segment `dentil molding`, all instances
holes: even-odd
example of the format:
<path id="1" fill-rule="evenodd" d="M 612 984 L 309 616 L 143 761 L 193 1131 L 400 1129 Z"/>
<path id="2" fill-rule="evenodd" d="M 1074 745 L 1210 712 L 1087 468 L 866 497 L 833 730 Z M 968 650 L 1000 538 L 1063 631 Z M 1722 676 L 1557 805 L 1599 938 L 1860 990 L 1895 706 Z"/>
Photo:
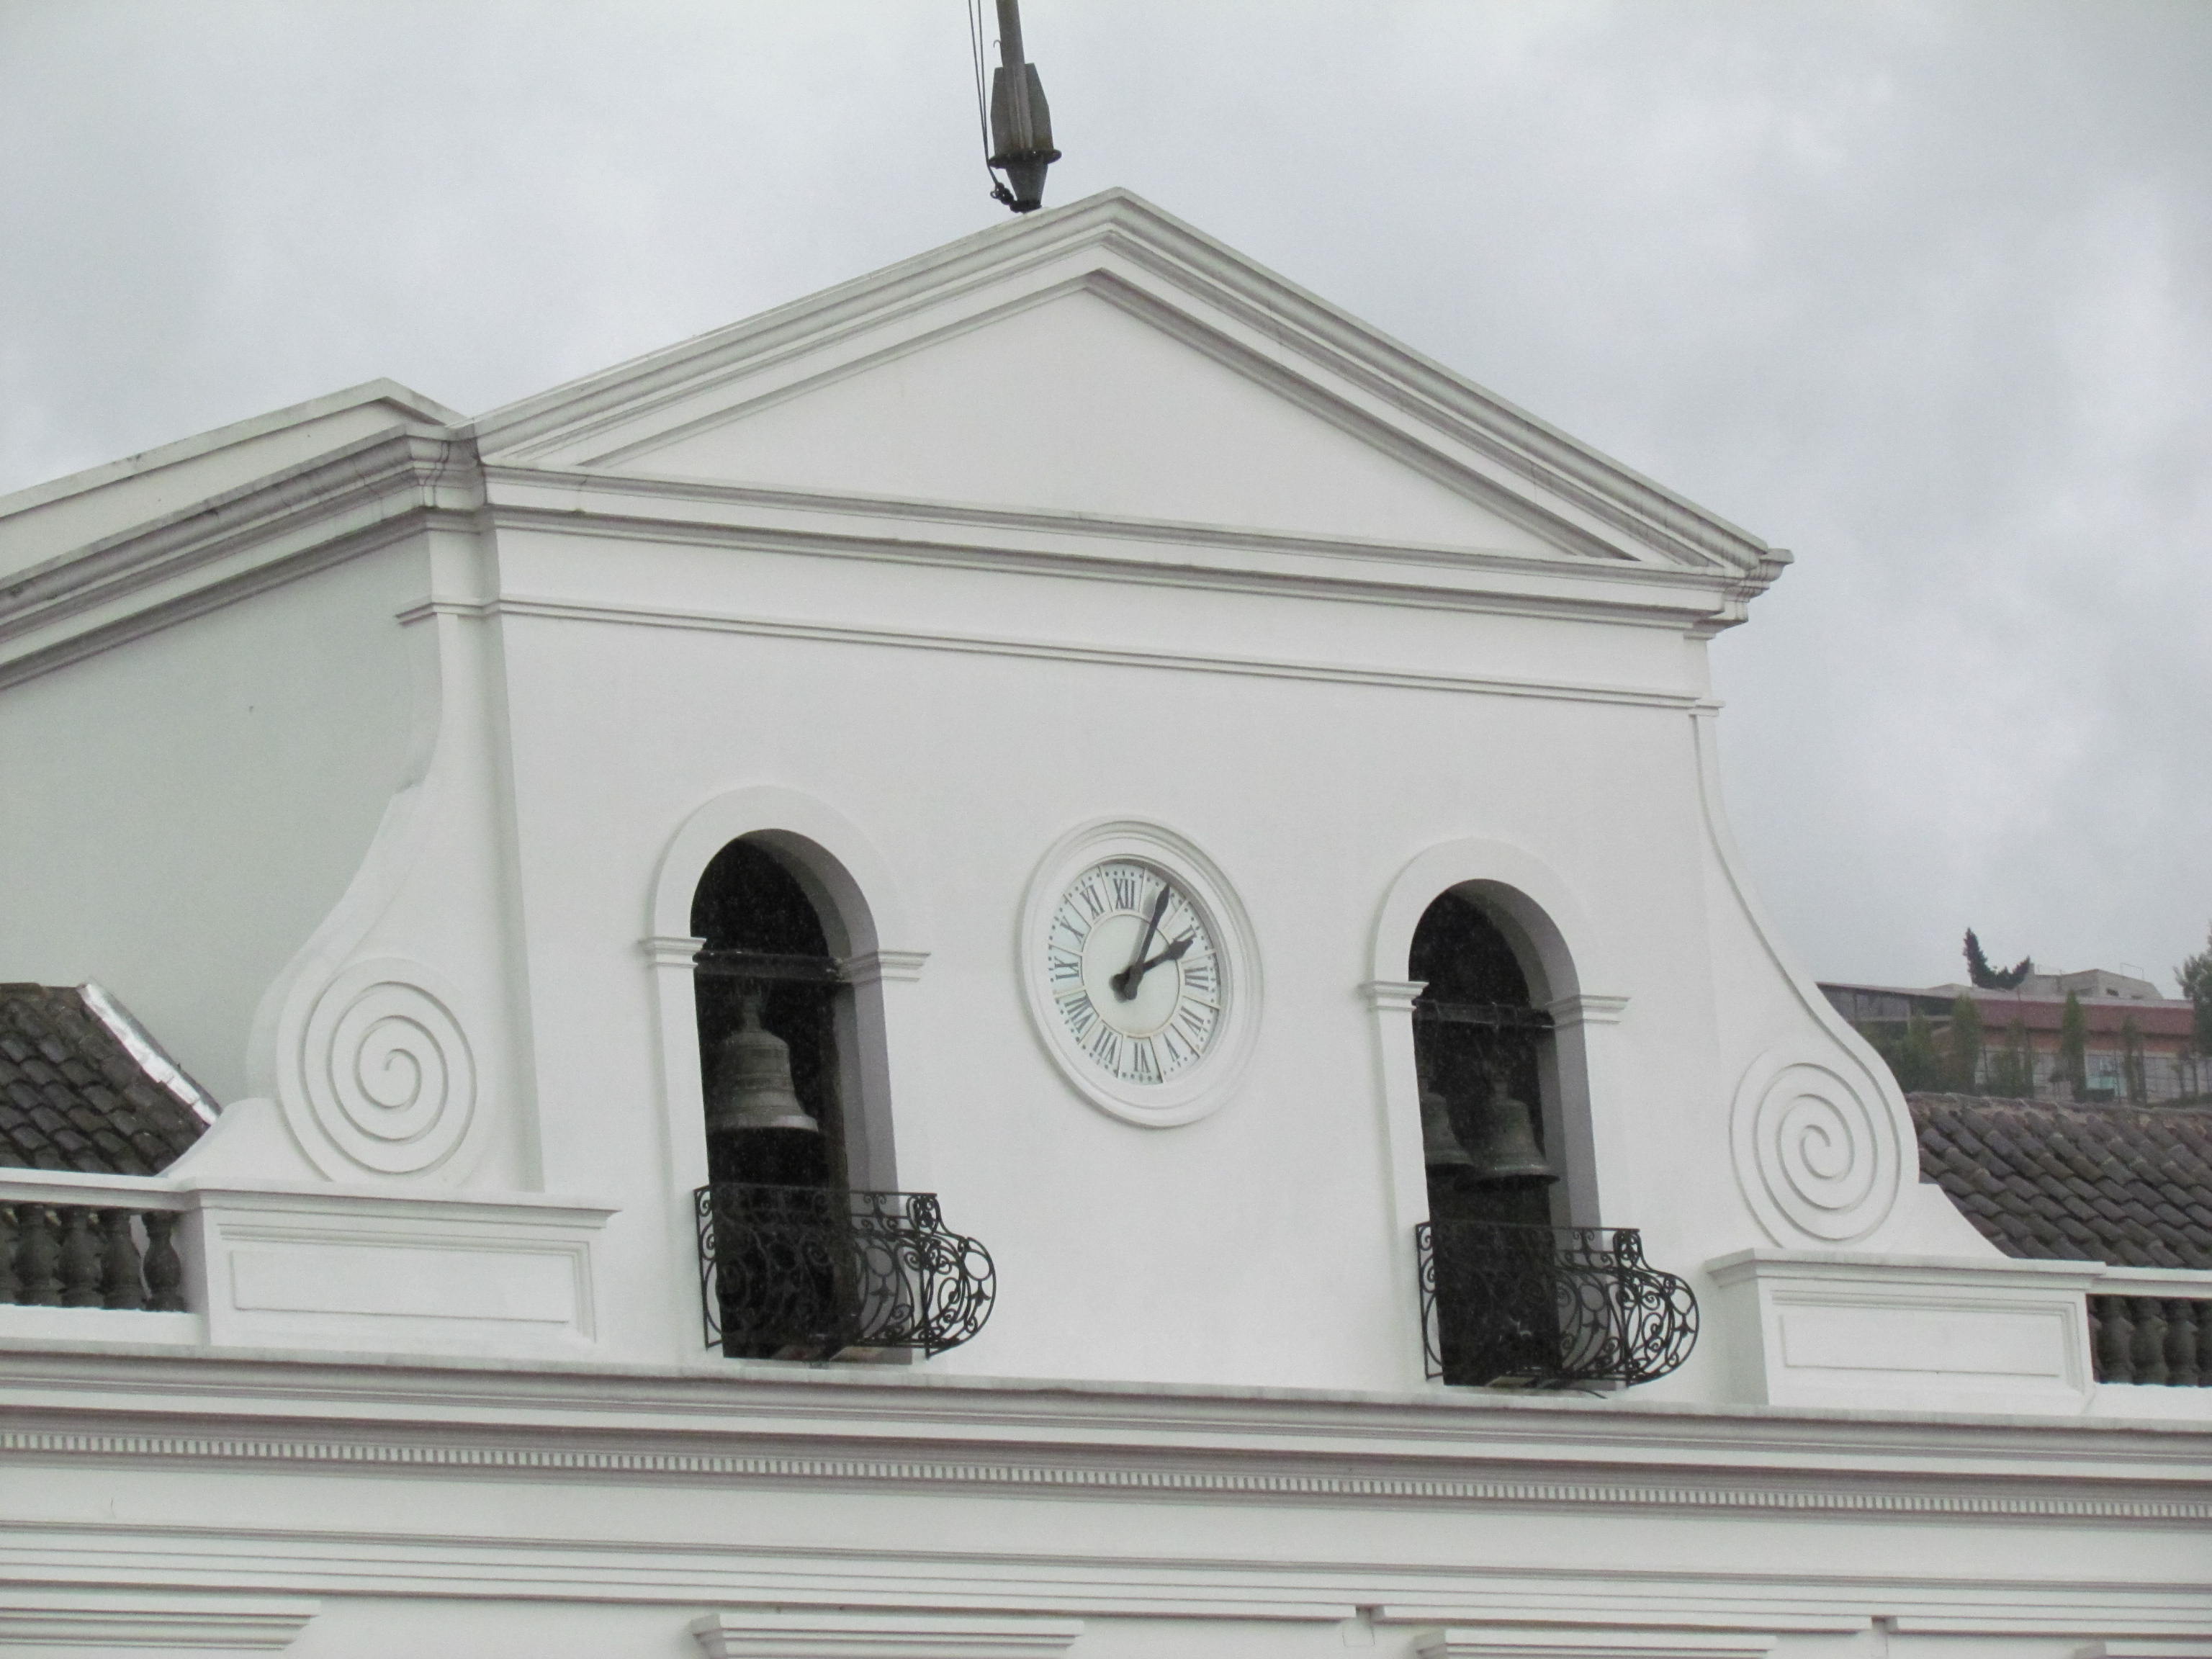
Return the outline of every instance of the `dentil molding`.
<path id="1" fill-rule="evenodd" d="M 1243 1498 L 1270 1504 L 1298 1498 L 1365 1504 L 1498 1504 L 1651 1510 L 2147 1521 L 2182 1525 L 2212 1522 L 2212 1498 L 1879 1489 L 1816 1484 L 1758 1484 L 1732 1480 L 1666 1481 L 1436 1474 L 1270 1473 L 1238 1467 L 1167 1467 L 1139 1462 L 1083 1463 L 1003 1458 L 968 1459 L 523 1446 L 505 1441 L 381 1437 L 0 1429 L 0 1456 L 93 1456 L 276 1465 L 492 1471 L 566 1481 L 578 1476 L 629 1476 L 658 1482 L 753 1480 L 772 1484 L 835 1481 L 920 1492 L 943 1486 L 1027 1492 L 1122 1492 L 1170 1498 Z"/>
<path id="2" fill-rule="evenodd" d="M 1776 1637 L 1757 1633 L 1637 1629 L 1492 1626 L 1447 1626 L 1423 1633 L 1414 1644 L 1420 1659 L 1756 1659 L 1775 1647 Z"/>

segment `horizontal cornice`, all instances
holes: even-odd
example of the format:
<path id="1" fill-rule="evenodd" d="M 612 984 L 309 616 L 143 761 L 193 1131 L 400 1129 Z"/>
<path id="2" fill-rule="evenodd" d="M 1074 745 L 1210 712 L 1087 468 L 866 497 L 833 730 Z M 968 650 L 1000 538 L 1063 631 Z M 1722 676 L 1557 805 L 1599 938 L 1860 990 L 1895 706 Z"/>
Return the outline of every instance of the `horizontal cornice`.
<path id="1" fill-rule="evenodd" d="M 0 1456 L 42 1462 L 58 1458 L 494 1471 L 520 1478 L 986 1487 L 1199 1499 L 1394 1505 L 1463 1504 L 2045 1520 L 2104 1517 L 2185 1525 L 2212 1520 L 2212 1428 L 1660 1406 L 1589 1401 L 1386 1396 L 1014 1383 L 738 1366 L 715 1371 L 534 1366 L 508 1370 L 446 1364 L 0 1350 Z"/>
<path id="2" fill-rule="evenodd" d="M 15 682 L 406 536 L 433 518 L 471 524 L 482 504 L 481 477 L 469 444 L 436 428 L 405 428 L 379 434 L 34 567 L 0 586 L 0 686 Z"/>
<path id="3" fill-rule="evenodd" d="M 1697 695 L 1668 689 L 1583 684 L 1503 676 L 1461 675 L 1359 665 L 1139 649 L 915 629 L 826 623 L 669 606 L 650 606 L 518 594 L 484 603 L 437 607 L 478 617 L 496 617 L 726 633 L 870 647 L 1070 661 L 1106 666 L 1370 685 L 1420 691 L 1511 696 L 1694 711 L 1702 702 Z"/>
<path id="4" fill-rule="evenodd" d="M 1151 585 L 1302 595 L 1335 600 L 1564 617 L 1708 634 L 1742 620 L 1745 596 L 1733 574 L 1613 559 L 1544 558 L 1504 551 L 1276 533 L 1218 526 L 962 504 L 824 495 L 695 480 L 493 463 L 484 468 L 489 517 L 502 528 L 574 536 L 742 547 L 806 556 L 860 558 Z"/>

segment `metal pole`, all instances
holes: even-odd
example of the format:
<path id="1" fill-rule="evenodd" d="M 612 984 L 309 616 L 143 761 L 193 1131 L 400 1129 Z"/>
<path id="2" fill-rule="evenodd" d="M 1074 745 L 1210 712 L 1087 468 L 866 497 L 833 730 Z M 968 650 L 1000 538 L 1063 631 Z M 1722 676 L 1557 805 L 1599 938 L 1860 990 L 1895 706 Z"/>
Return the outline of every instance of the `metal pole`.
<path id="1" fill-rule="evenodd" d="M 1002 65 L 1009 91 L 1015 144 L 1025 149 L 1035 143 L 1018 0 L 996 0 Z"/>

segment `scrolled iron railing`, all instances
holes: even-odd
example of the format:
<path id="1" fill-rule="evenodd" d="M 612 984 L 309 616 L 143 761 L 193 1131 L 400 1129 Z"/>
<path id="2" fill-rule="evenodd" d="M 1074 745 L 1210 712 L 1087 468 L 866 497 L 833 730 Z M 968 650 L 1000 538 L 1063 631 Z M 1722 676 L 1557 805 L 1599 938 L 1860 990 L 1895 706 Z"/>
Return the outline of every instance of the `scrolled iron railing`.
<path id="1" fill-rule="evenodd" d="M 908 1348 L 933 1355 L 974 1338 L 988 1318 L 995 1297 L 995 1270 L 988 1252 L 979 1241 L 946 1230 L 933 1194 L 860 1191 L 719 1182 L 696 1190 L 706 1345 L 732 1357 L 823 1360 L 852 1350 Z"/>
<path id="2" fill-rule="evenodd" d="M 1547 1388 L 1603 1382 L 1638 1384 L 1665 1376 L 1685 1362 L 1697 1338 L 1696 1297 L 1685 1280 L 1644 1263 L 1639 1231 L 1437 1219 L 1416 1229 L 1425 1352 L 1429 1377 L 1458 1384 L 1515 1382 Z"/>

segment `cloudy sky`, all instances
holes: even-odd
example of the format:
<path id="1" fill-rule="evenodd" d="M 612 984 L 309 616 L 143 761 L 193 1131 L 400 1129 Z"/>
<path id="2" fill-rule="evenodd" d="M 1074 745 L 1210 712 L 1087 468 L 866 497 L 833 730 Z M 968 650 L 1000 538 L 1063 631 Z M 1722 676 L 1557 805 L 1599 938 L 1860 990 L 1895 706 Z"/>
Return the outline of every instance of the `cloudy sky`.
<path id="1" fill-rule="evenodd" d="M 1918 984 L 1956 975 L 1958 933 L 1971 922 L 1996 957 L 2169 974 L 2212 921 L 2212 4 L 2201 0 L 1029 0 L 1024 20 L 1064 151 L 1049 199 L 1124 185 L 1799 557 L 1717 651 L 1731 813 L 1755 879 L 1785 939 L 1820 976 Z M 0 490 L 384 374 L 473 413 L 988 226 L 963 0 L 0 0 Z"/>

